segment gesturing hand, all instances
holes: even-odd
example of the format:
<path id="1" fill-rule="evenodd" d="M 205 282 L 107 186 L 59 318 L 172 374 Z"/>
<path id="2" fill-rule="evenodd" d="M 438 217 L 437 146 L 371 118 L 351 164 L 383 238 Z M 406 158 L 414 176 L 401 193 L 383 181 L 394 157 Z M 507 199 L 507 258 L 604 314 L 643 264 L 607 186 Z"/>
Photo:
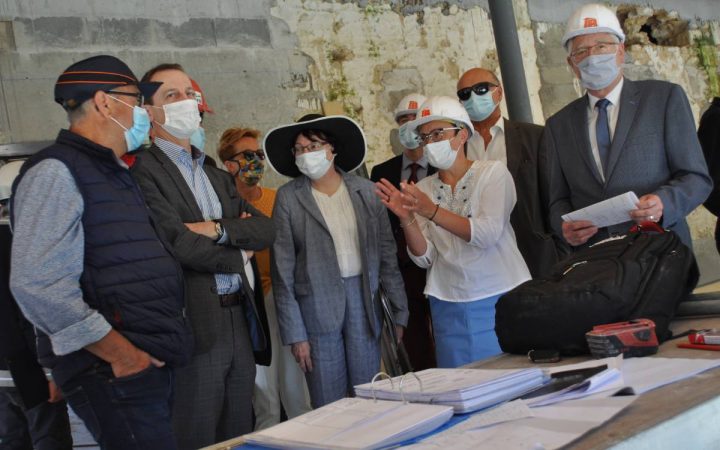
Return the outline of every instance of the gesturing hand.
<path id="1" fill-rule="evenodd" d="M 385 206 L 397 216 L 402 221 L 408 220 L 412 212 L 407 208 L 405 206 L 407 201 L 399 190 L 386 179 L 382 178 L 379 182 L 376 183 L 376 193 L 383 204 Z"/>

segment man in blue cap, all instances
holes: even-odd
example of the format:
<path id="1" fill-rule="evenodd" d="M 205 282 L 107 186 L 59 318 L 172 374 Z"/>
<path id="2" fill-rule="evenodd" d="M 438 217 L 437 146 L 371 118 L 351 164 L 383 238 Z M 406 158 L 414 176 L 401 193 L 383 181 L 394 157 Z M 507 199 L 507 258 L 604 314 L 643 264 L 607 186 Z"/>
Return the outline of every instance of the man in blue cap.
<path id="1" fill-rule="evenodd" d="M 55 143 L 27 160 L 14 184 L 10 210 L 13 228 L 11 289 L 24 315 L 35 325 L 38 335 L 38 356 L 43 365 L 52 369 L 53 377 L 69 402 L 103 449 L 176 449 L 170 422 L 170 407 L 173 395 L 173 368 L 187 363 L 192 350 L 192 337 L 184 315 L 182 271 L 154 229 L 142 195 L 120 156 L 139 147 L 146 137 L 151 123 L 142 101 L 157 90 L 159 83 L 140 83 L 124 62 L 104 54 L 75 63 L 59 76 L 55 86 L 55 100 L 66 109 L 71 127 L 60 132 Z"/>

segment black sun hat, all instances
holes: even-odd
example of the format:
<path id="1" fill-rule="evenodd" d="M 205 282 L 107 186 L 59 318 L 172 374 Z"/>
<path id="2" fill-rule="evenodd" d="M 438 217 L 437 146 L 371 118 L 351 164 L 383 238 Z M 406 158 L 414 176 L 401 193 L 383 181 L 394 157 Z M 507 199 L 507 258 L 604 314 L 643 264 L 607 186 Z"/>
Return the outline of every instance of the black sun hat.
<path id="1" fill-rule="evenodd" d="M 336 154 L 334 164 L 345 172 L 350 172 L 358 168 L 364 161 L 366 154 L 366 141 L 363 131 L 355 121 L 345 116 L 325 116 L 313 114 L 302 117 L 297 123 L 279 126 L 269 131 L 263 141 L 263 147 L 269 164 L 274 170 L 282 175 L 294 178 L 302 175 L 296 165 L 293 150 L 296 138 L 301 131 L 308 130 L 319 130 L 333 137 L 335 141 L 334 150 Z"/>
<path id="2" fill-rule="evenodd" d="M 55 101 L 68 110 L 73 109 L 91 97 L 98 91 L 108 91 L 120 87 L 131 85 L 137 86 L 142 95 L 146 98 L 151 97 L 162 83 L 158 82 L 141 83 L 127 65 L 118 58 L 108 55 L 98 55 L 78 62 L 71 65 L 61 74 L 56 82 L 54 91 Z"/>

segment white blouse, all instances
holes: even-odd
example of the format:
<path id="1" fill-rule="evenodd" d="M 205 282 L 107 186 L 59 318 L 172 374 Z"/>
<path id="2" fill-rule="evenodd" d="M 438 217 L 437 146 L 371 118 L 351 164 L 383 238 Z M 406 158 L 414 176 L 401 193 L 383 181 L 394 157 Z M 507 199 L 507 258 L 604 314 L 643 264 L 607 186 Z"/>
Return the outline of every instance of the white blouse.
<path id="1" fill-rule="evenodd" d="M 416 256 L 408 249 L 411 259 L 421 268 L 428 268 L 425 294 L 441 300 L 456 302 L 474 301 L 506 292 L 531 278 L 528 268 L 517 246 L 514 232 L 510 224 L 510 215 L 516 201 L 514 182 L 510 173 L 503 163 L 496 161 L 475 161 L 463 177 L 459 180 L 453 193 L 450 187 L 441 181 L 437 173 L 418 182 L 418 188 L 443 208 L 470 219 L 471 238 L 470 243 L 417 214 L 417 219 L 426 241 L 427 249 L 424 255 Z"/>
<path id="2" fill-rule="evenodd" d="M 341 275 L 344 278 L 356 276 L 362 274 L 362 267 L 359 238 L 357 223 L 353 205 L 348 190 L 343 180 L 336 192 L 330 196 L 312 188 L 312 194 L 317 204 L 330 232 L 334 245 Z"/>

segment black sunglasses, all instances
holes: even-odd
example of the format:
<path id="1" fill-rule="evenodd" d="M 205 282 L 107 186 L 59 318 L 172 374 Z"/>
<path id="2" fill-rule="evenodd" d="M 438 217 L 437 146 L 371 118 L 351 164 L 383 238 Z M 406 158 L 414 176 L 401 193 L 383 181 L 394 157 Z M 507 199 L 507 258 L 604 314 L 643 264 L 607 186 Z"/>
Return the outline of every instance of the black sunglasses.
<path id="1" fill-rule="evenodd" d="M 464 101 L 468 100 L 473 92 L 477 95 L 483 95 L 487 93 L 492 87 L 496 87 L 499 85 L 489 82 L 481 82 L 469 87 L 463 88 L 457 91 L 457 95 L 460 100 Z"/>
<path id="2" fill-rule="evenodd" d="M 230 159 L 236 162 L 235 158 L 239 155 L 243 155 L 246 161 L 251 161 L 255 159 L 264 160 L 266 155 L 262 149 L 258 149 L 256 150 L 247 150 L 239 152 L 233 155 Z"/>
<path id="3" fill-rule="evenodd" d="M 111 94 L 129 96 L 137 98 L 138 106 L 142 106 L 144 103 L 144 98 L 143 94 L 139 92 L 137 93 L 132 93 L 117 91 L 109 90 L 104 92 Z"/>

